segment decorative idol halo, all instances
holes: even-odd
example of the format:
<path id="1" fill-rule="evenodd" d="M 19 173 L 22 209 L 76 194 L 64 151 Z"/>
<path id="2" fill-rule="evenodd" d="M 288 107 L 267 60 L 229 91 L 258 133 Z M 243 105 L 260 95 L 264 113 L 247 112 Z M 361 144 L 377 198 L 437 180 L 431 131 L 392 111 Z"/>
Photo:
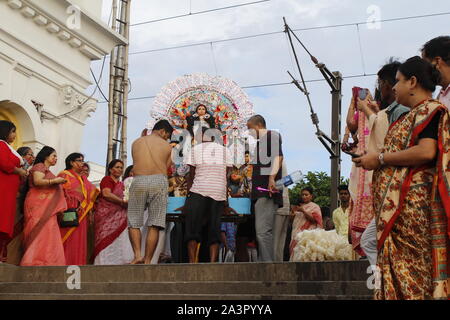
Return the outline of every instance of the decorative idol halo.
<path id="1" fill-rule="evenodd" d="M 166 119 L 177 129 L 181 129 L 184 123 L 186 118 L 194 114 L 198 105 L 202 104 L 206 106 L 207 110 L 214 118 L 219 129 L 224 133 L 228 130 L 235 130 L 242 131 L 246 129 L 246 120 L 254 114 L 253 105 L 250 101 L 248 95 L 233 81 L 229 79 L 221 77 L 215 77 L 202 73 L 187 75 L 178 78 L 164 86 L 154 100 L 150 114 L 151 118 L 148 124 L 148 129 L 152 129 L 155 123 L 162 119 Z"/>

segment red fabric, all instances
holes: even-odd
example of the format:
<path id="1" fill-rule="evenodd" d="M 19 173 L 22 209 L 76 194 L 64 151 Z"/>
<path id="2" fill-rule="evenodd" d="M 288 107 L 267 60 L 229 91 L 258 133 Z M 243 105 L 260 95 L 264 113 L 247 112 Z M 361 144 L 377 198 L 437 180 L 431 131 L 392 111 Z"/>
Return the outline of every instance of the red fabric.
<path id="1" fill-rule="evenodd" d="M 16 167 L 20 167 L 20 159 L 15 156 L 4 142 L 0 140 L 0 239 L 9 240 L 13 237 L 15 214 L 16 216 L 16 199 L 20 184 L 20 176 L 12 173 Z"/>
<path id="2" fill-rule="evenodd" d="M 29 170 L 28 184 L 30 188 L 30 189 L 36 187 L 34 184 L 33 173 L 36 172 L 40 172 L 44 174 L 44 179 L 48 179 L 48 180 L 56 178 L 56 176 L 43 164 L 45 163 L 40 163 L 35 165 Z"/>
<path id="3" fill-rule="evenodd" d="M 85 265 L 87 261 L 87 232 L 88 226 L 86 217 L 88 212 L 91 210 L 98 194 L 96 187 L 89 182 L 86 177 L 77 175 L 73 170 L 70 170 L 61 172 L 58 176 L 65 178 L 68 182 L 63 185 L 65 196 L 67 202 L 68 208 L 79 208 L 79 214 L 80 226 L 73 228 L 60 228 L 62 239 L 63 237 L 63 242 L 67 265 Z M 83 195 L 83 189 L 87 193 Z M 83 202 L 86 205 L 83 207 Z"/>
<path id="4" fill-rule="evenodd" d="M 92 260 L 104 249 L 114 242 L 122 233 L 127 227 L 127 209 L 122 207 L 103 198 L 100 198 L 95 215 L 95 246 L 94 253 Z M 120 181 L 113 190 L 111 189 L 113 194 L 122 199 L 124 195 L 124 184 Z"/>
<path id="5" fill-rule="evenodd" d="M 100 184 L 100 189 L 102 190 L 106 188 L 109 188 L 111 191 L 112 192 L 118 183 L 113 180 L 112 177 L 108 176 L 105 176 L 102 180 Z"/>
<path id="6" fill-rule="evenodd" d="M 67 240 L 63 244 L 66 261 L 66 265 L 86 265 L 87 261 L 87 232 L 88 228 L 87 219 L 83 219 L 80 224 Z M 62 233 L 71 228 L 60 228 Z"/>
<path id="7" fill-rule="evenodd" d="M 20 264 L 21 266 L 66 265 L 64 250 L 57 220 L 57 214 L 66 210 L 67 206 L 63 191 L 61 185 L 54 185 L 43 187 L 34 187 L 32 175 L 30 178 L 31 187 L 26 197 L 24 208 L 24 239 L 23 241 L 25 252 Z M 56 177 L 46 168 L 44 164 L 36 164 L 31 170 L 30 175 L 36 172 L 41 172 L 45 174 L 44 179 L 52 179 Z"/>

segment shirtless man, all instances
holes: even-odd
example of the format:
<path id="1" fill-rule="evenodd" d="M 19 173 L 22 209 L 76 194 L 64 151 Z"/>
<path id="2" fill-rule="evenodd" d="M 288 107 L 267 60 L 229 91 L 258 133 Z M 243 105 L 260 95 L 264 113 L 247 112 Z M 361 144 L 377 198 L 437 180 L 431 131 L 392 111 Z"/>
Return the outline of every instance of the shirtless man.
<path id="1" fill-rule="evenodd" d="M 154 127 L 150 135 L 140 137 L 133 143 L 132 148 L 133 166 L 134 178 L 130 188 L 128 208 L 128 216 L 129 234 L 135 257 L 131 264 L 150 264 L 153 255 L 159 238 L 159 230 L 165 229 L 166 221 L 166 217 L 168 189 L 167 171 L 171 164 L 171 153 L 172 149 L 167 140 L 172 136 L 173 128 L 167 120 L 160 120 Z M 144 224 L 144 213 L 147 204 L 149 216 L 147 224 L 149 229 L 146 240 L 145 257 L 142 259 L 141 250 L 141 234 L 140 229 Z"/>

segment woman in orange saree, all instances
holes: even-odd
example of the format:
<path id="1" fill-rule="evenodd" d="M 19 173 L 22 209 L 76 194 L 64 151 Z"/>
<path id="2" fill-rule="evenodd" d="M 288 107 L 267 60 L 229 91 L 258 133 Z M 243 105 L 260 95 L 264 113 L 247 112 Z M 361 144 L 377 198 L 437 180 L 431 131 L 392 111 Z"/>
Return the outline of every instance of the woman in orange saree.
<path id="1" fill-rule="evenodd" d="M 431 99 L 439 76 L 430 64 L 417 56 L 406 61 L 399 69 L 397 76 L 398 81 L 394 88 L 397 102 L 411 108 L 410 112 L 391 125 L 386 138 L 384 148 L 380 154 L 370 153 L 361 158 L 355 159 L 355 163 L 368 169 L 375 169 L 373 191 L 377 224 L 378 254 L 377 267 L 381 280 L 375 292 L 375 298 L 380 300 L 415 299 L 448 299 L 450 290 L 449 282 L 450 268 L 449 258 L 450 184 L 450 116 L 447 108 L 438 101 Z"/>
<path id="2" fill-rule="evenodd" d="M 61 266 L 66 264 L 65 256 L 57 219 L 57 214 L 67 210 L 67 205 L 61 185 L 66 182 L 63 178 L 58 178 L 49 170 L 50 166 L 54 166 L 57 161 L 57 156 L 55 151 L 52 147 L 45 146 L 38 154 L 34 165 L 30 171 L 29 184 L 30 188 L 26 196 L 24 207 L 24 219 L 23 242 L 25 252 L 20 263 L 21 266 Z"/>
<path id="3" fill-rule="evenodd" d="M 372 172 L 360 167 L 353 165 L 350 173 L 349 190 L 352 199 L 349 210 L 349 239 L 355 252 L 360 256 L 366 256 L 361 248 L 360 243 L 362 234 L 374 217 L 373 207 L 372 184 Z M 353 88 L 353 97 L 349 109 L 347 117 L 347 127 L 356 137 L 356 147 L 353 147 L 353 150 L 347 150 L 360 155 L 364 154 L 368 149 L 370 132 L 368 119 L 363 112 L 356 109 L 356 101 L 360 88 Z"/>
<path id="4" fill-rule="evenodd" d="M 84 157 L 81 153 L 72 153 L 66 159 L 66 169 L 58 175 L 67 181 L 63 186 L 65 197 L 67 202 L 68 208 L 72 209 L 76 208 L 78 212 L 79 227 L 60 228 L 61 234 L 67 265 L 85 265 L 87 262 L 87 243 L 88 215 L 93 208 L 97 197 L 99 193 L 98 189 L 88 181 L 86 177 L 81 175 L 83 169 Z"/>

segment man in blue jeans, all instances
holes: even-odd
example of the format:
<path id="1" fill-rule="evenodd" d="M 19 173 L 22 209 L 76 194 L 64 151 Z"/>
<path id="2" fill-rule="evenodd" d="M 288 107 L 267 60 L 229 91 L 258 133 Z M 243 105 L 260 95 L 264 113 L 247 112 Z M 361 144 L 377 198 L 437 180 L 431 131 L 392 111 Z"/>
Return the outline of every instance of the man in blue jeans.
<path id="1" fill-rule="evenodd" d="M 281 136 L 277 132 L 266 129 L 266 123 L 264 118 L 260 115 L 254 115 L 248 120 L 247 126 L 251 133 L 257 140 L 256 148 L 252 156 L 253 169 L 252 180 L 252 191 L 251 198 L 254 203 L 256 236 L 258 245 L 258 249 L 259 261 L 266 262 L 274 261 L 274 239 L 273 232 L 275 219 L 277 210 L 283 206 L 283 192 L 276 189 L 274 182 L 282 178 L 282 174 L 281 170 L 283 159 Z M 270 192 L 261 191 L 257 189 L 260 188 L 270 190 Z"/>

